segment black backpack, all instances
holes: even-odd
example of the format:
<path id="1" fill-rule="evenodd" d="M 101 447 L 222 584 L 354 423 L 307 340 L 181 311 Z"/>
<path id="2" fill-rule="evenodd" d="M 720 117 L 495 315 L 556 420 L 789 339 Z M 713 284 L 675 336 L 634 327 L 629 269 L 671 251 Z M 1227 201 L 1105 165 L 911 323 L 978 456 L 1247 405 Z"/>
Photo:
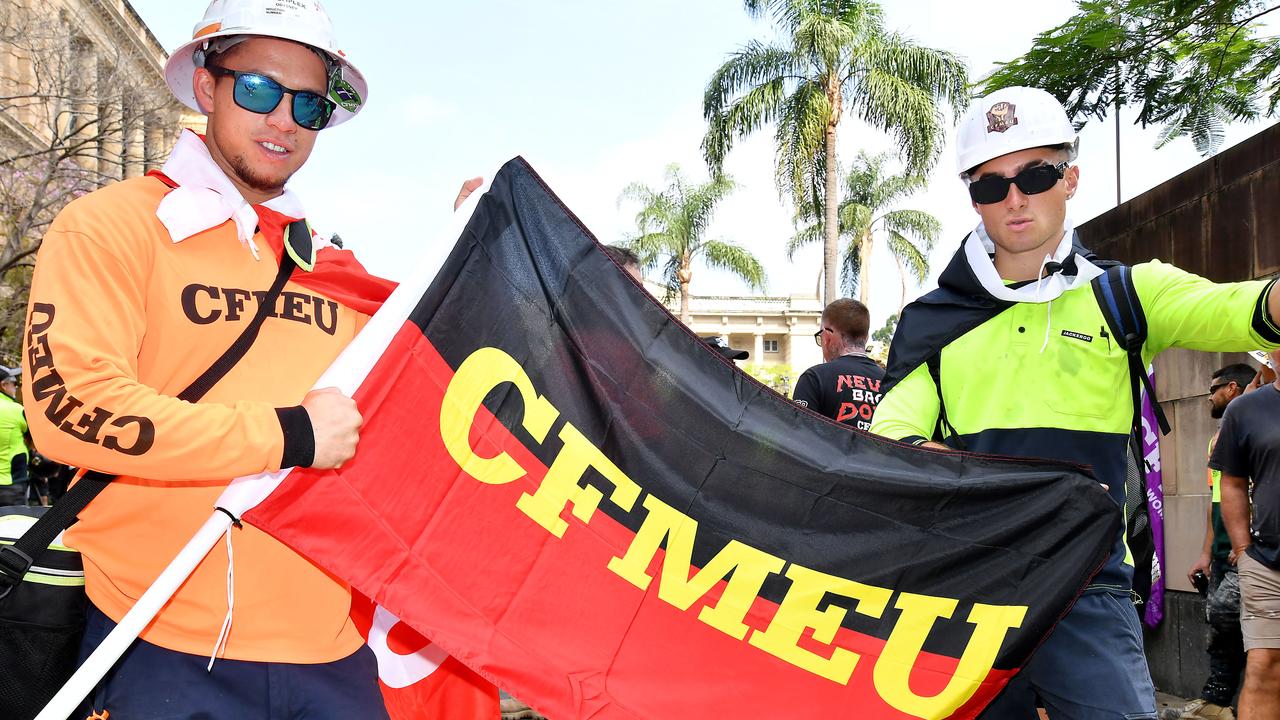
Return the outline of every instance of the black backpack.
<path id="1" fill-rule="evenodd" d="M 1131 391 L 1134 400 L 1133 421 L 1130 437 L 1125 489 L 1126 542 L 1133 556 L 1134 564 L 1133 590 L 1136 604 L 1142 604 L 1149 600 L 1152 582 L 1164 569 L 1156 567 L 1155 546 L 1148 509 L 1146 478 L 1150 470 L 1143 453 L 1142 394 L 1144 390 L 1149 398 L 1162 436 L 1170 433 L 1170 425 L 1161 407 L 1142 358 L 1142 350 L 1147 337 L 1146 317 L 1131 278 L 1131 268 L 1122 264 L 1098 263 L 1106 272 L 1092 281 L 1093 290 L 1109 328 L 1128 356 Z"/>

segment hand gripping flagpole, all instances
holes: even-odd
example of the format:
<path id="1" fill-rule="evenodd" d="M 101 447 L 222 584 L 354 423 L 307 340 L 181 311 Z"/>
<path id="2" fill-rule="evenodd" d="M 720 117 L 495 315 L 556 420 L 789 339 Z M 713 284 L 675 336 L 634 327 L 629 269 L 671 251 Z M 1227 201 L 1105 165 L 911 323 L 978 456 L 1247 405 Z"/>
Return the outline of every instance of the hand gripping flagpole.
<path id="1" fill-rule="evenodd" d="M 66 720 L 149 624 L 229 528 L 233 516 L 239 517 L 270 495 L 290 472 L 290 468 L 234 479 L 224 491 L 214 506 L 228 511 L 216 510 L 102 642 L 44 708 L 34 720 Z M 348 396 L 353 395 L 379 358 L 402 327 L 406 319 L 434 278 L 447 255 L 439 248 L 451 248 L 461 236 L 485 188 L 481 186 L 455 212 L 449 227 L 432 248 L 435 252 L 424 255 L 407 282 L 401 283 L 356 337 L 317 381 L 312 388 L 335 387 Z"/>

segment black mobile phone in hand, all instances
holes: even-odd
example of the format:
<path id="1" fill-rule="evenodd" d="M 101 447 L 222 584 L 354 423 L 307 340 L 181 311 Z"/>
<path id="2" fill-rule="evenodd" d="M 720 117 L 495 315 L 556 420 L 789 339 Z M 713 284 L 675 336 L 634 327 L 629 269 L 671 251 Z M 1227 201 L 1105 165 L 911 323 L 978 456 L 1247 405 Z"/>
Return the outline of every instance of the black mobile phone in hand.
<path id="1" fill-rule="evenodd" d="M 1196 569 L 1191 578 L 1192 583 L 1197 592 L 1203 596 L 1207 595 L 1209 580 L 1203 570 Z"/>

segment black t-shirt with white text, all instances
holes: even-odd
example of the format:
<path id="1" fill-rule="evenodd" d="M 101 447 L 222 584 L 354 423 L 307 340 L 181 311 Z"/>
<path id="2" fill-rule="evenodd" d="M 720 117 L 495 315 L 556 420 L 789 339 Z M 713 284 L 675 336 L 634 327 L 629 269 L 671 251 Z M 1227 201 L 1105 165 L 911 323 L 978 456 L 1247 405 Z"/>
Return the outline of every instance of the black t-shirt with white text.
<path id="1" fill-rule="evenodd" d="M 810 368 L 803 373 L 797 382 L 793 396 L 796 403 L 842 423 L 856 427 L 861 430 L 869 430 L 874 411 L 882 396 L 881 383 L 885 373 L 883 368 L 864 355 L 846 355 Z"/>
<path id="2" fill-rule="evenodd" d="M 1252 513 L 1250 556 L 1273 569 L 1280 570 L 1280 421 L 1280 392 L 1273 383 L 1235 399 L 1228 405 L 1209 464 L 1211 469 L 1250 480 Z"/>

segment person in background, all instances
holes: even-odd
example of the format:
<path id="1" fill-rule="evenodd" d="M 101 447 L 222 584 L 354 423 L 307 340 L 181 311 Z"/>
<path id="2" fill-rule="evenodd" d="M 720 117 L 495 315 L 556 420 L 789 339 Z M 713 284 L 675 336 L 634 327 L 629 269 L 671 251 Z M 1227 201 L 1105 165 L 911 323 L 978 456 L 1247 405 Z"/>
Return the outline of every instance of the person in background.
<path id="1" fill-rule="evenodd" d="M 793 395 L 794 402 L 841 423 L 869 431 L 874 412 L 882 396 L 881 385 L 885 370 L 867 355 L 866 347 L 870 323 L 869 310 L 860 302 L 846 297 L 834 301 L 824 308 L 815 340 L 822 348 L 824 363 L 808 368 L 798 380 Z"/>
<path id="2" fill-rule="evenodd" d="M 17 400 L 17 385 L 20 369 L 0 366 L 0 464 L 0 506 L 29 505 L 28 445 L 27 440 L 28 427 L 23 407 Z"/>
<path id="3" fill-rule="evenodd" d="M 1199 697 L 1185 706 L 1180 717 L 1184 719 L 1235 720 L 1231 706 L 1246 664 L 1239 621 L 1239 584 L 1235 566 L 1229 560 L 1231 544 L 1222 521 L 1220 472 L 1209 468 L 1208 479 L 1211 494 L 1201 555 L 1187 572 L 1189 581 L 1206 595 L 1206 620 L 1210 628 L 1207 650 L 1209 657 L 1209 673 Z M 1220 420 L 1231 402 L 1244 394 L 1257 374 L 1249 364 L 1237 363 L 1219 369 L 1210 379 L 1208 400 L 1212 419 Z M 1216 431 L 1208 446 L 1210 456 L 1217 439 Z"/>
<path id="4" fill-rule="evenodd" d="M 1241 720 L 1273 720 L 1280 717 L 1280 421 L 1280 378 L 1234 401 L 1226 408 L 1209 467 L 1221 473 L 1221 515 L 1232 546 L 1227 561 L 1236 565 L 1240 590 L 1240 628 L 1247 657 L 1244 686 L 1241 691 L 1239 707 Z M 1280 365 L 1280 350 L 1270 352 L 1272 368 Z"/>
<path id="5" fill-rule="evenodd" d="M 627 248 L 616 245 L 603 245 L 605 253 L 619 265 L 638 282 L 643 283 L 644 280 L 639 258 L 635 252 Z"/>

